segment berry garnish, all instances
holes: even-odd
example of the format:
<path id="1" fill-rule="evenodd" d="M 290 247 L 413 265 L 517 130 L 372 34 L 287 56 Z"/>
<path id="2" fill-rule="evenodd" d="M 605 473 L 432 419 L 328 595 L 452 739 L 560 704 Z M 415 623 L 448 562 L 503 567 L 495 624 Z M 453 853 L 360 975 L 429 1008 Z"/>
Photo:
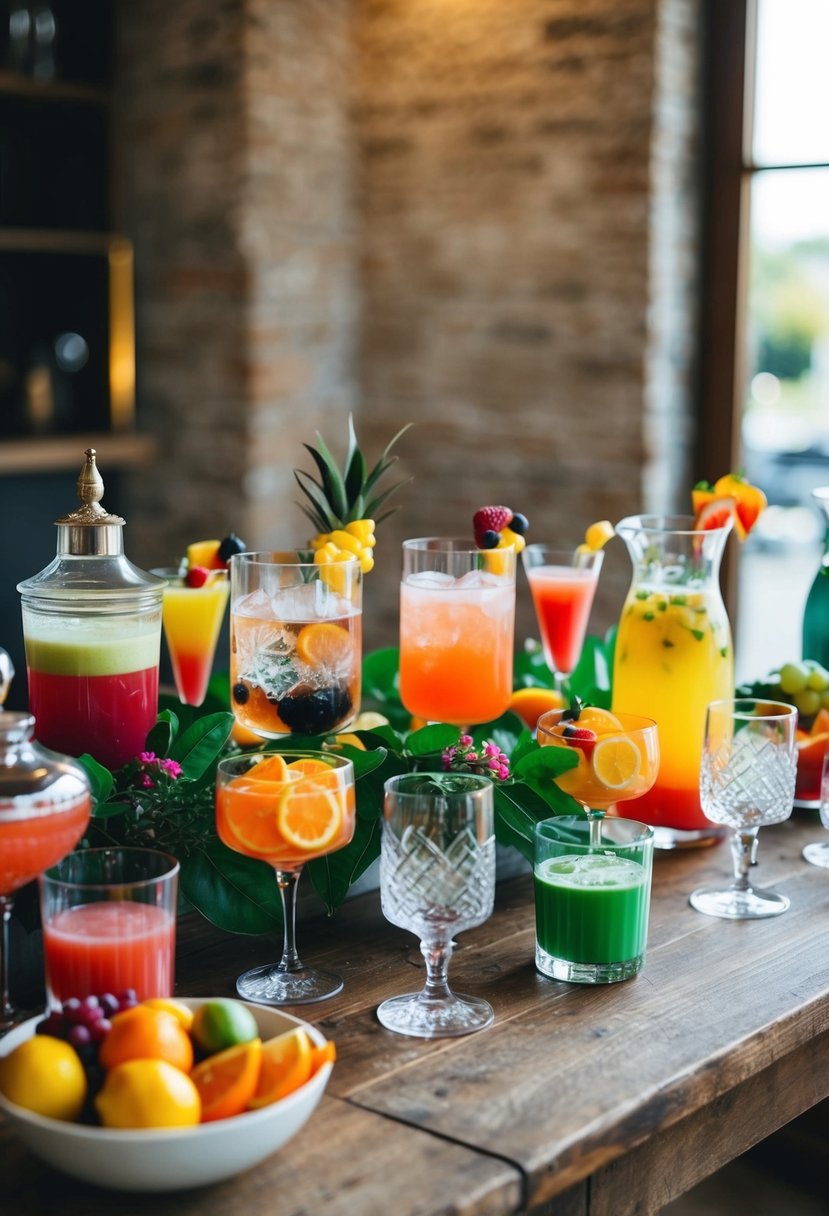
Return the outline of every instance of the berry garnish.
<path id="1" fill-rule="evenodd" d="M 492 530 L 488 530 L 476 537 L 477 546 L 482 549 L 493 549 L 499 546 L 500 534 L 496 531 Z"/>
<path id="2" fill-rule="evenodd" d="M 208 581 L 210 577 L 210 571 L 203 567 L 199 566 L 195 566 L 188 569 L 185 575 L 184 582 L 187 587 L 195 589 L 204 586 Z"/>
<path id="3" fill-rule="evenodd" d="M 562 728 L 561 736 L 569 746 L 577 747 L 583 751 L 586 758 L 590 758 L 597 741 L 597 733 L 587 727 L 577 727 L 566 723 Z"/>
<path id="4" fill-rule="evenodd" d="M 529 521 L 525 515 L 518 513 L 514 513 L 509 525 L 511 530 L 521 536 L 525 536 L 529 528 Z"/>
<path id="5" fill-rule="evenodd" d="M 502 505 L 481 507 L 473 516 L 473 530 L 477 542 L 486 532 L 494 531 L 498 533 L 512 521 L 513 513 L 511 509 Z"/>
<path id="6" fill-rule="evenodd" d="M 218 553 L 218 558 L 227 565 L 232 557 L 246 550 L 246 544 L 234 533 L 232 532 L 222 540 L 219 546 Z"/>
<path id="7" fill-rule="evenodd" d="M 332 687 L 314 690 L 305 686 L 301 686 L 277 703 L 280 718 L 292 731 L 307 734 L 319 734 L 324 733 L 336 726 L 347 717 L 352 707 L 352 701 L 347 689 Z"/>
<path id="8" fill-rule="evenodd" d="M 250 692 L 248 687 L 245 683 L 239 682 L 233 685 L 232 693 L 233 699 L 237 704 L 242 705 L 249 701 Z"/>

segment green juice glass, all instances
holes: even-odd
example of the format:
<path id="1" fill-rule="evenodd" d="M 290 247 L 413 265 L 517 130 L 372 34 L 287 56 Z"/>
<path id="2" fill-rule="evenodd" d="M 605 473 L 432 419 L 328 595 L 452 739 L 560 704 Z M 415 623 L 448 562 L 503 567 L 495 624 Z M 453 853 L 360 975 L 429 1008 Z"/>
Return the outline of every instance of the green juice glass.
<path id="1" fill-rule="evenodd" d="M 644 962 L 648 925 L 653 855 L 654 829 L 640 822 L 616 818 L 602 819 L 600 841 L 591 844 L 589 820 L 574 816 L 560 816 L 536 824 L 534 843 L 534 876 L 536 919 L 536 969 L 551 979 L 588 984 L 611 983 L 631 978 L 638 973 Z"/>

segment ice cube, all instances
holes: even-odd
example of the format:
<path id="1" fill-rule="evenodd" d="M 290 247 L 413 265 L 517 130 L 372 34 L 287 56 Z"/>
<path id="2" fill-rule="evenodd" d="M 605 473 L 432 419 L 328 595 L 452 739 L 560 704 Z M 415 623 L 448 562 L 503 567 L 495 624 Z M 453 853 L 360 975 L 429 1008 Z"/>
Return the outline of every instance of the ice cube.
<path id="1" fill-rule="evenodd" d="M 456 581 L 452 575 L 441 571 L 423 571 L 407 575 L 406 584 L 417 588 L 436 589 L 445 589 L 454 586 Z"/>
<path id="2" fill-rule="evenodd" d="M 488 571 L 478 569 L 471 570 L 456 580 L 456 585 L 460 588 L 466 589 L 471 588 L 475 589 L 497 587 L 503 585 L 504 580 Z"/>
<path id="3" fill-rule="evenodd" d="M 232 610 L 234 614 L 253 618 L 270 619 L 272 615 L 270 597 L 267 592 L 260 588 L 248 594 L 240 597 L 234 602 Z"/>

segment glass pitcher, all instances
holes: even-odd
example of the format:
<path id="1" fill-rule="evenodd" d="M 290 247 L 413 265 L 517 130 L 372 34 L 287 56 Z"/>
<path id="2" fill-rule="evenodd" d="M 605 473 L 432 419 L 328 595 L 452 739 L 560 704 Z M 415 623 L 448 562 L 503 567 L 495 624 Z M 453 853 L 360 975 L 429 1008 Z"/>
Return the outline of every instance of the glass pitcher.
<path id="1" fill-rule="evenodd" d="M 661 768 L 650 792 L 624 803 L 624 816 L 655 826 L 655 847 L 669 848 L 714 842 L 722 833 L 702 813 L 699 795 L 700 765 L 707 704 L 733 696 L 734 687 L 732 638 L 719 583 L 720 562 L 731 526 L 694 532 L 692 516 L 640 516 L 624 518 L 615 529 L 627 545 L 633 565 L 633 581 L 622 611 L 615 648 L 612 710 L 647 715 L 658 722 Z"/>
<path id="2" fill-rule="evenodd" d="M 802 652 L 803 658 L 813 659 L 829 669 L 829 486 L 818 488 L 812 491 L 812 496 L 822 508 L 826 517 L 826 529 L 824 541 L 824 553 L 806 602 L 803 624 Z"/>

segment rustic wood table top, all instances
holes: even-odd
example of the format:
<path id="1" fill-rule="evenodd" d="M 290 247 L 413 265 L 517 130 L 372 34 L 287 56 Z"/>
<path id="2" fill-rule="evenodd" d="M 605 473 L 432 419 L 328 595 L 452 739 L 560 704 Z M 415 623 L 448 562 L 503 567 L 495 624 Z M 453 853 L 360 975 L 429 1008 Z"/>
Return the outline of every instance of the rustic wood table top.
<path id="1" fill-rule="evenodd" d="M 648 962 L 636 980 L 600 988 L 572 986 L 539 977 L 533 966 L 534 921 L 529 874 L 499 884 L 495 914 L 484 926 L 462 935 L 449 972 L 455 990 L 487 996 L 497 1012 L 493 1028 L 465 1038 L 426 1042 L 397 1036 L 381 1028 L 373 1012 L 382 998 L 422 986 L 422 961 L 416 939 L 382 920 L 377 892 L 352 900 L 332 919 L 300 924 L 299 942 L 306 960 L 341 970 L 347 983 L 339 997 L 299 1010 L 337 1042 L 338 1060 L 320 1108 L 293 1141 L 259 1167 L 218 1186 L 174 1195 L 134 1196 L 103 1192 L 62 1177 L 35 1160 L 17 1141 L 8 1123 L 0 1122 L 0 1210 L 36 1216 L 118 1212 L 164 1216 L 433 1216 L 540 1212 L 562 1216 L 647 1216 L 829 1094 L 829 873 L 804 863 L 799 850 L 823 831 L 813 818 L 796 818 L 761 832 L 757 883 L 788 893 L 792 907 L 777 919 L 732 923 L 704 917 L 688 907 L 687 894 L 699 884 L 728 878 L 731 863 L 728 845 L 656 856 Z M 276 955 L 278 946 L 262 938 L 229 938 L 193 915 L 180 928 L 177 985 L 180 995 L 233 995 L 235 975 Z"/>

